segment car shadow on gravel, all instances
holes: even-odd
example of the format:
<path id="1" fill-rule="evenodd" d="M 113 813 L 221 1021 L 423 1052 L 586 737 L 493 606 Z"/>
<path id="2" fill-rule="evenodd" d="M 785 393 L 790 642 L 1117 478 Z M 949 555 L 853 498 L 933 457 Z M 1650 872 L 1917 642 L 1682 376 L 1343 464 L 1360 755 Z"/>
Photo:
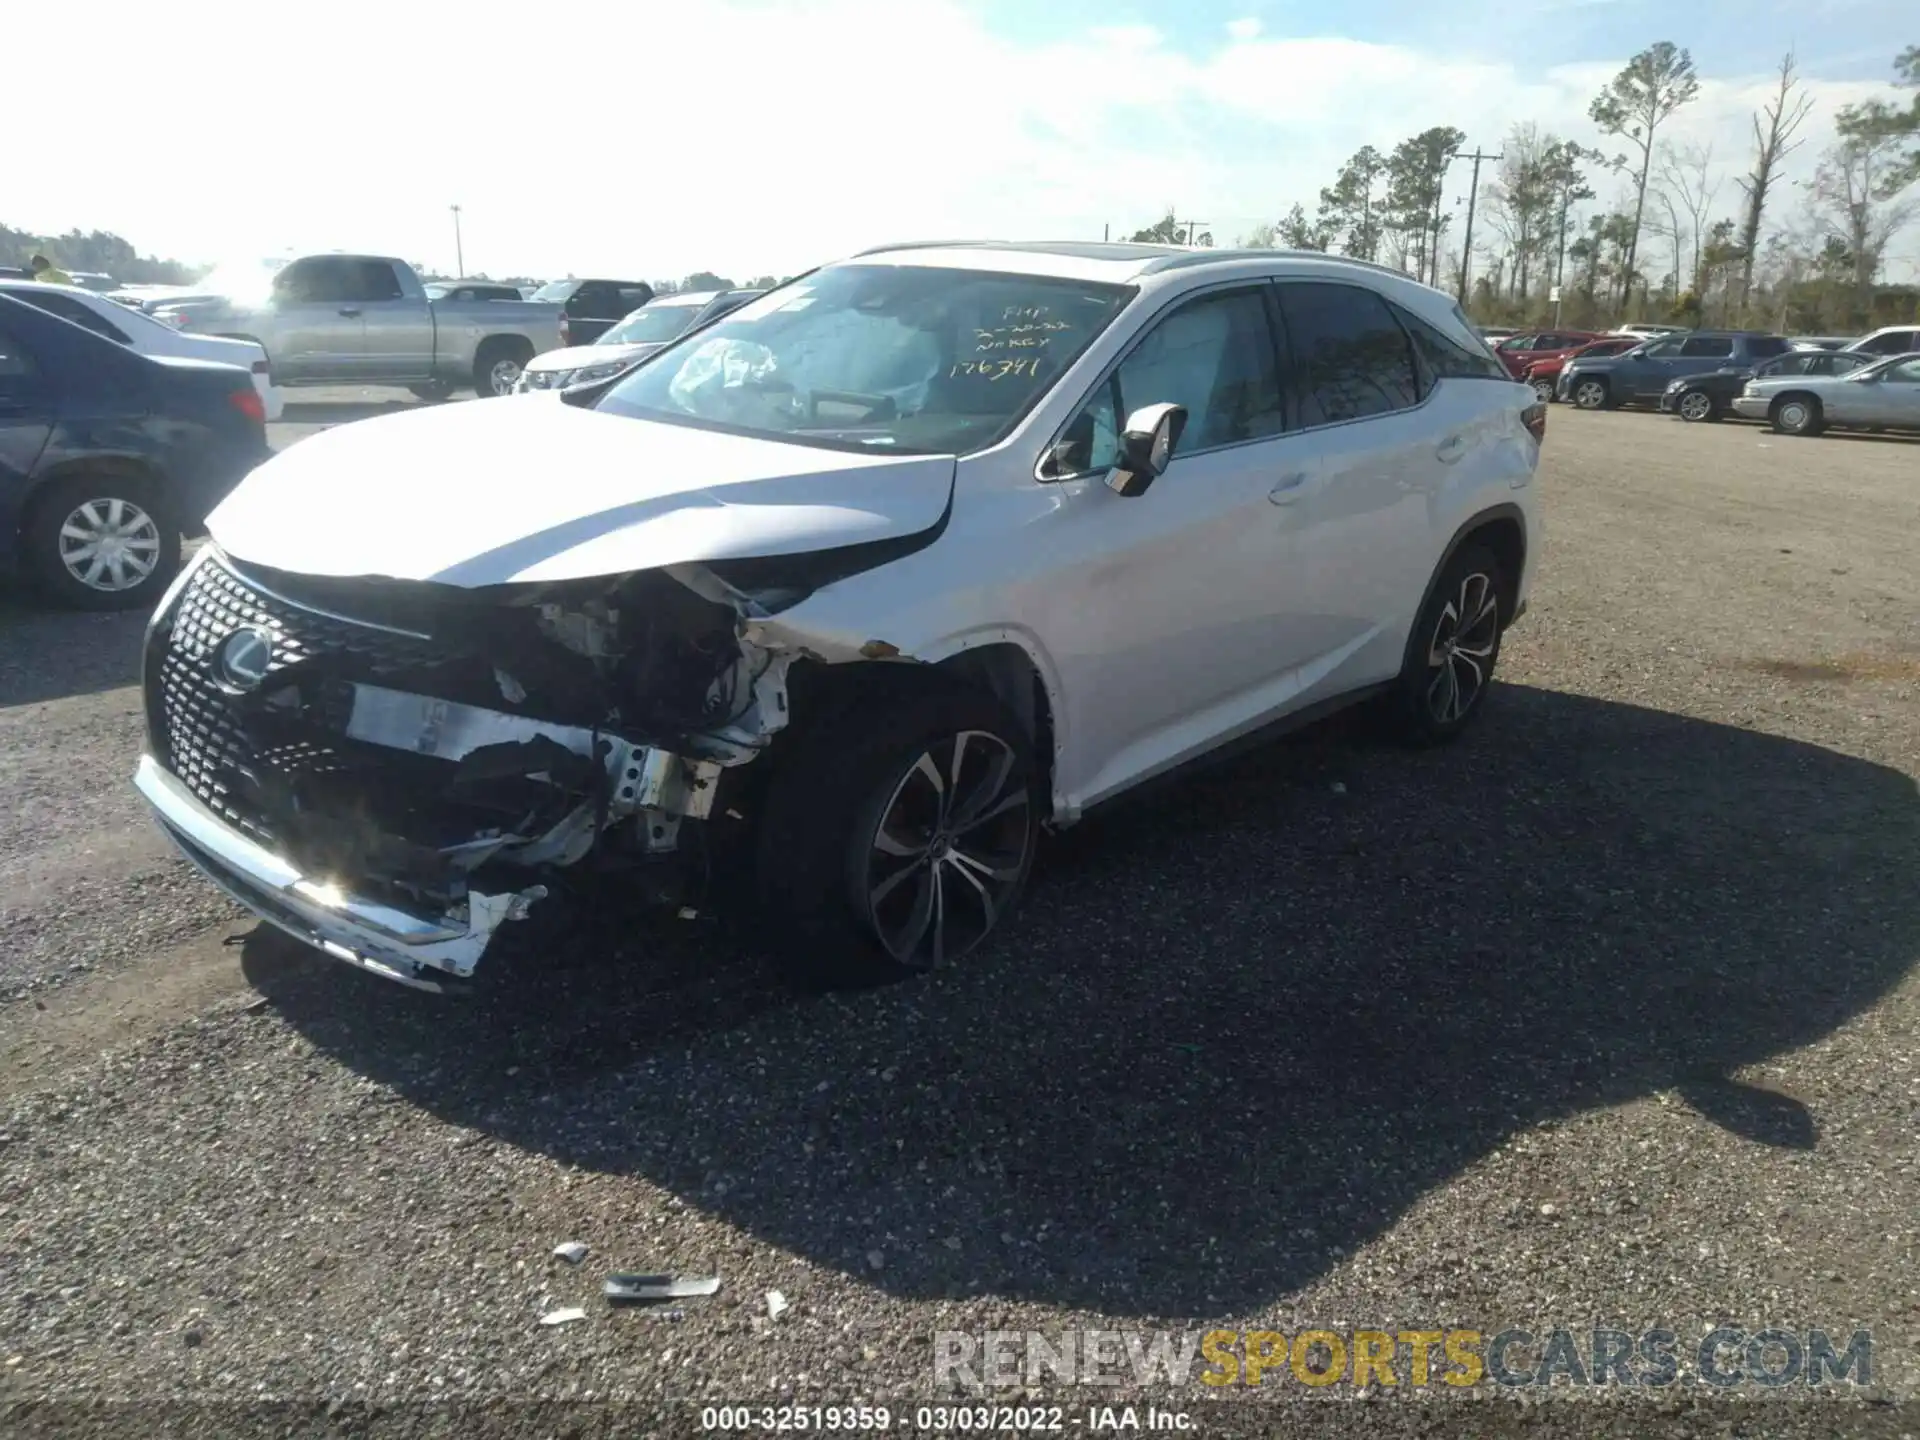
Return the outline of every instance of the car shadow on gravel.
<path id="1" fill-rule="evenodd" d="M 1819 1120 L 1791 1097 L 1734 1083 L 1737 1068 L 1821 1037 L 1883 996 L 1920 954 L 1920 794 L 1905 774 L 1796 741 L 1585 697 L 1507 686 L 1468 742 L 1415 755 L 1371 743 L 1351 721 L 1319 727 L 1080 827 L 1048 847 L 1020 925 L 976 962 L 927 982 L 818 999 L 788 993 L 761 960 L 700 920 L 649 924 L 603 911 L 592 935 L 524 929 L 491 957 L 493 991 L 460 1003 L 419 996 L 256 936 L 244 959 L 252 980 L 315 1045 L 440 1118 L 585 1169 L 643 1177 L 775 1245 L 913 1298 L 993 1293 L 1120 1314 L 1171 1317 L 1244 1312 L 1298 1289 L 1520 1129 L 1673 1089 L 1700 1118 L 1761 1145 L 1816 1146 Z"/>
<path id="2" fill-rule="evenodd" d="M 148 616 L 147 610 L 103 613 L 42 609 L 32 595 L 22 592 L 0 591 L 0 709 L 107 691 L 135 684 L 139 681 L 141 641 Z"/>

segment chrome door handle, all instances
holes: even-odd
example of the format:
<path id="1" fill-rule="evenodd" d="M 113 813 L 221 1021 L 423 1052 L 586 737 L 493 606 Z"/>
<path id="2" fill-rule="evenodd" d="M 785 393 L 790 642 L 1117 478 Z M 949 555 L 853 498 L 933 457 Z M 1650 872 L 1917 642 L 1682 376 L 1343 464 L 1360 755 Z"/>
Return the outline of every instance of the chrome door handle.
<path id="1" fill-rule="evenodd" d="M 1304 472 L 1283 477 L 1270 491 L 1269 498 L 1273 504 L 1282 505 L 1293 503 L 1306 493 L 1308 474 Z"/>
<path id="2" fill-rule="evenodd" d="M 338 310 L 338 314 L 344 317 L 359 317 L 362 313 L 361 309 L 354 307 L 343 307 Z"/>
<path id="3" fill-rule="evenodd" d="M 1462 456 L 1466 448 L 1464 439 L 1458 435 L 1448 437 L 1435 449 L 1436 458 L 1443 463 L 1451 464 Z"/>

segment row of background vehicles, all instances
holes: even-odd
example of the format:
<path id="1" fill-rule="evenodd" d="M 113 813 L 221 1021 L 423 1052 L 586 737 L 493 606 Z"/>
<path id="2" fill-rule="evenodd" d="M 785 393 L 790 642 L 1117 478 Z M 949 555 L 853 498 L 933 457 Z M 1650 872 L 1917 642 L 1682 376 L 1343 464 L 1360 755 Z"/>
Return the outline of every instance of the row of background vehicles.
<path id="1" fill-rule="evenodd" d="M 1571 330 L 1495 334 L 1488 337 L 1510 374 L 1529 383 L 1542 400 L 1566 402 L 1588 411 L 1647 404 L 1691 422 L 1714 422 L 1732 415 L 1769 422 L 1781 433 L 1811 437 L 1830 427 L 1888 431 L 1920 430 L 1920 326 L 1888 326 L 1863 337 L 1791 337 L 1756 331 L 1638 327 L 1608 334 Z"/>
<path id="2" fill-rule="evenodd" d="M 531 290 L 480 279 L 422 282 L 409 264 L 388 257 L 330 254 L 230 264 L 196 287 L 120 287 L 103 274 L 90 285 L 57 285 L 0 274 L 0 538 L 0 574 L 20 575 L 53 600 L 75 608 L 112 609 L 148 606 L 177 571 L 183 535 L 198 533 L 209 509 L 269 452 L 263 427 L 284 414 L 283 387 L 352 384 L 401 387 L 434 402 L 468 386 L 482 396 L 553 389 L 611 376 L 680 335 L 711 322 L 761 293 L 743 290 L 657 296 L 645 282 L 593 279 L 557 281 Z M 219 401 L 209 422 L 208 396 L 240 398 Z"/>

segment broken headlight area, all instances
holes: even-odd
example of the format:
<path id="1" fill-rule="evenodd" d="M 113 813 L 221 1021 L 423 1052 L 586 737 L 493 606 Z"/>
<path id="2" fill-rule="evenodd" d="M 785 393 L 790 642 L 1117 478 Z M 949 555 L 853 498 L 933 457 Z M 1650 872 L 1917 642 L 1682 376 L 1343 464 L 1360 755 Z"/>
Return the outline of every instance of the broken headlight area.
<path id="1" fill-rule="evenodd" d="M 708 818 L 724 771 L 752 759 L 785 723 L 787 658 L 741 637 L 752 604 L 722 583 L 701 587 L 658 571 L 593 582 L 478 590 L 367 579 L 325 582 L 256 569 L 215 554 L 202 563 L 149 633 L 149 716 L 154 757 L 226 825 L 299 870 L 376 903 L 437 917 L 458 911 L 469 895 L 524 891 L 533 872 L 577 865 L 591 854 L 605 864 L 648 863 L 681 851 L 683 823 Z"/>

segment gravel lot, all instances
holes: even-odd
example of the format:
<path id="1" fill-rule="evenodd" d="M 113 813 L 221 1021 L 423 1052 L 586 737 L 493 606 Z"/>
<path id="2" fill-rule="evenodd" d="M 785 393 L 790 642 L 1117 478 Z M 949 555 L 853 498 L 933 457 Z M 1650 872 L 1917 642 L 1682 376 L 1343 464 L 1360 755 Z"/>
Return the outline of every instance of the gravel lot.
<path id="1" fill-rule="evenodd" d="M 589 932 L 530 921 L 487 959 L 492 988 L 468 1002 L 415 995 L 258 934 L 161 847 L 126 781 L 138 748 L 137 619 L 0 612 L 0 1017 L 0 1429 L 20 1433 L 321 1433 L 367 1411 L 206 1409 L 266 1397 L 387 1404 L 381 1433 L 430 1433 L 418 1400 L 615 1397 L 666 1410 L 470 1410 L 458 1434 L 691 1433 L 698 1420 L 681 1399 L 907 1402 L 928 1397 L 934 1330 L 1204 1328 L 1674 1327 L 1686 1348 L 1713 1323 L 1873 1330 L 1875 1391 L 1904 1403 L 1920 1378 L 1920 792 L 1920 443 L 1881 439 L 1783 440 L 1758 429 L 1554 408 L 1541 480 L 1551 533 L 1532 612 L 1508 638 L 1501 693 L 1468 743 L 1408 756 L 1338 721 L 1087 823 L 1045 851 L 1024 919 L 988 956 L 932 982 L 828 999 L 795 997 L 713 924 L 608 913 Z M 1258 1414 L 1280 1430 L 1644 1433 L 1695 1406 L 1696 1386 L 1618 1403 L 1496 1408 L 1429 1391 L 1423 1403 L 1327 1404 L 1293 1384 Z M 1692 1415 L 1698 1433 L 1873 1433 L 1920 1429 L 1904 1404 L 1846 1411 L 1773 1401 Z M 676 1318 L 606 1308 L 598 1284 L 609 1269 L 718 1273 L 724 1288 Z M 1192 1389 L 1159 1403 L 1193 1410 L 1202 1434 L 1239 1433 L 1256 1414 Z M 362 412 L 348 395 L 292 408 L 280 440 Z M 74 1400 L 193 1400 L 177 1411 L 73 1408 Z M 585 1322 L 543 1329 L 542 1312 L 576 1303 Z M 592 1247 L 578 1269 L 548 1257 L 566 1239 Z"/>

